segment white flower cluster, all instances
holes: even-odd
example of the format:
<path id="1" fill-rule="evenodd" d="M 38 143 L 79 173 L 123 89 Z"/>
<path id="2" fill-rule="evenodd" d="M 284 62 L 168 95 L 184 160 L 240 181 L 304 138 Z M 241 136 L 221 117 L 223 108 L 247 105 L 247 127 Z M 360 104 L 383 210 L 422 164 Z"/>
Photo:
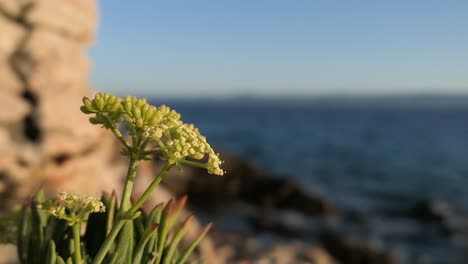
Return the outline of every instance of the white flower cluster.
<path id="1" fill-rule="evenodd" d="M 74 223 L 78 221 L 83 221 L 90 213 L 105 212 L 105 206 L 99 199 L 94 197 L 84 196 L 63 192 L 58 194 L 56 199 L 50 201 L 42 207 L 48 211 L 48 213 L 58 218 L 66 220 L 70 222 Z"/>
<path id="2" fill-rule="evenodd" d="M 178 164 L 187 158 L 196 160 L 200 160 L 208 155 L 208 161 L 204 166 L 210 174 L 223 175 L 224 173 L 220 166 L 222 163 L 218 156 L 193 124 L 187 124 L 180 120 L 180 114 L 164 105 L 157 107 L 151 105 L 147 103 L 146 98 L 139 99 L 133 96 L 127 96 L 123 99 L 107 94 L 101 95 L 99 92 L 92 101 L 86 97 L 82 100 L 84 104 L 81 108 L 84 113 L 96 115 L 90 119 L 93 124 L 101 124 L 108 128 L 110 127 L 109 120 L 116 124 L 124 120 L 127 122 L 125 128 L 132 137 L 142 139 L 138 142 L 152 142 L 157 144 L 161 150 L 162 155 L 161 158 L 166 160 L 171 164 Z"/>
<path id="3" fill-rule="evenodd" d="M 207 142 L 205 137 L 201 135 L 198 129 L 192 124 L 185 124 L 185 123 L 170 131 L 171 138 L 166 142 L 166 148 L 165 152 L 167 153 L 169 163 L 176 163 L 180 160 L 188 158 L 199 160 L 204 158 L 207 153 L 208 155 L 207 169 L 210 174 L 223 175 L 224 173 L 220 166 L 222 163 L 218 156 Z"/>

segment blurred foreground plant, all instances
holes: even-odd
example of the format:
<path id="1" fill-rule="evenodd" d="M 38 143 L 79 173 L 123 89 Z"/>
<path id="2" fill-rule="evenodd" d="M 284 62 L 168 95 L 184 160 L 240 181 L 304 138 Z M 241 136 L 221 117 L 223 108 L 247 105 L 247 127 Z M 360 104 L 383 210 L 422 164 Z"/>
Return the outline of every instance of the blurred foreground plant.
<path id="1" fill-rule="evenodd" d="M 31 203 L 24 207 L 18 234 L 18 252 L 21 263 L 75 263 L 91 263 L 95 264 L 106 263 L 136 263 L 177 264 L 185 263 L 189 256 L 210 228 L 211 224 L 207 225 L 195 239 L 186 247 L 181 249 L 179 245 L 193 217 L 189 217 L 178 227 L 177 219 L 186 202 L 185 197 L 177 202 L 170 201 L 156 206 L 149 212 L 142 211 L 141 207 L 156 187 L 170 170 L 183 164 L 204 168 L 210 173 L 220 175 L 224 173 L 220 167 L 221 161 L 206 140 L 193 125 L 182 122 L 178 113 L 164 105 L 157 107 L 148 104 L 146 100 L 128 96 L 122 99 L 112 95 L 97 93 L 93 99 L 83 98 L 82 112 L 94 115 L 90 119 L 91 124 L 98 124 L 111 131 L 123 145 L 121 153 L 129 158 L 129 165 L 120 204 L 114 194 L 104 194 L 101 199 L 65 193 L 61 193 L 54 199 L 46 201 L 42 192 L 38 193 Z M 165 161 L 165 165 L 140 197 L 133 202 L 131 196 L 137 168 L 140 161 L 151 160 L 153 156 Z M 122 135 L 119 129 L 121 125 L 129 136 L 129 141 Z"/>

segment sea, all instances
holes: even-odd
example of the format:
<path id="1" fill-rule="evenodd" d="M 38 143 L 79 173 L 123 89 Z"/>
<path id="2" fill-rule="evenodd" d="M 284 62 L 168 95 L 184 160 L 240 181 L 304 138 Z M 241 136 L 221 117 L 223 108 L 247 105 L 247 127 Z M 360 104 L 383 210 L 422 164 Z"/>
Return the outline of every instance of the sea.
<path id="1" fill-rule="evenodd" d="M 180 112 L 184 121 L 196 124 L 212 146 L 225 152 L 231 153 L 249 161 L 261 169 L 279 177 L 286 177 L 296 180 L 310 192 L 317 193 L 345 210 L 355 212 L 369 219 L 366 227 L 373 230 L 372 241 L 378 240 L 403 263 L 468 263 L 465 255 L 467 239 L 457 231 L 452 235 L 429 236 L 433 227 L 409 218 L 396 217 L 392 214 L 408 205 L 423 202 L 441 202 L 462 215 L 468 212 L 468 101 L 446 100 L 441 103 L 437 100 L 368 98 L 360 99 L 334 99 L 318 100 L 298 98 L 294 99 L 268 99 L 236 98 L 215 100 L 195 99 L 159 101 L 151 100 L 156 104 L 165 103 Z M 456 221 L 450 218 L 442 221 Z"/>

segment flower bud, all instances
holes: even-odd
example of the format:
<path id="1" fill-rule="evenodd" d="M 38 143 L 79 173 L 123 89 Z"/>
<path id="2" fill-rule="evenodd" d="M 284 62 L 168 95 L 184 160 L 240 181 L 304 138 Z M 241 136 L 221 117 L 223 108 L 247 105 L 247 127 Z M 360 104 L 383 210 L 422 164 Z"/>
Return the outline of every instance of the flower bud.
<path id="1" fill-rule="evenodd" d="M 112 105 L 110 107 L 108 111 L 112 113 L 117 111 L 121 108 L 121 104 L 117 102 Z"/>
<path id="2" fill-rule="evenodd" d="M 104 109 L 105 103 L 103 98 L 101 97 L 97 98 L 97 96 L 93 101 L 94 104 L 99 111 L 103 111 Z"/>
<path id="3" fill-rule="evenodd" d="M 92 117 L 88 120 L 93 124 L 100 124 L 101 123 L 98 118 L 94 117 Z"/>
<path id="4" fill-rule="evenodd" d="M 80 108 L 81 111 L 86 114 L 91 114 L 92 112 L 88 110 L 88 108 L 84 105 L 83 104 Z"/>
<path id="5" fill-rule="evenodd" d="M 127 113 L 131 113 L 132 108 L 132 104 L 131 101 L 127 100 L 125 100 L 124 105 L 124 109 Z"/>
<path id="6" fill-rule="evenodd" d="M 135 106 L 132 110 L 133 116 L 135 119 L 141 118 L 141 112 L 140 108 L 136 107 Z"/>
<path id="7" fill-rule="evenodd" d="M 110 95 L 106 101 L 107 104 L 109 105 L 113 105 L 116 101 L 117 98 L 113 95 L 111 95 L 111 97 Z"/>
<path id="8" fill-rule="evenodd" d="M 84 96 L 82 100 L 84 105 L 85 107 L 86 105 L 87 110 L 89 110 L 91 112 L 96 112 L 96 109 L 93 107 L 91 102 L 89 98 L 85 97 Z"/>
<path id="9" fill-rule="evenodd" d="M 136 121 L 136 125 L 138 128 L 142 128 L 144 124 L 143 119 L 141 118 L 137 118 Z"/>

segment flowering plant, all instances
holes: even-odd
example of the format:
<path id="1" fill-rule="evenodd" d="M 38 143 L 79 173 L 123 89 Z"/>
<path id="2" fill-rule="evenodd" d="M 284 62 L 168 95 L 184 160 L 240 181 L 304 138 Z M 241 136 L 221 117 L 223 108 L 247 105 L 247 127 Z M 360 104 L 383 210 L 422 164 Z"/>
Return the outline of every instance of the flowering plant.
<path id="1" fill-rule="evenodd" d="M 148 104 L 146 100 L 130 96 L 120 98 L 113 95 L 97 93 L 93 99 L 83 98 L 82 113 L 93 115 L 89 121 L 110 130 L 122 144 L 122 154 L 130 160 L 120 203 L 118 203 L 115 193 L 103 195 L 100 199 L 61 192 L 55 199 L 46 201 L 40 191 L 31 204 L 24 207 L 18 235 L 18 252 L 21 263 L 71 263 L 75 264 L 88 263 L 98 264 L 105 263 L 131 263 L 180 264 L 184 263 L 212 225 L 207 225 L 197 237 L 184 249 L 180 250 L 180 241 L 184 236 L 193 217 L 188 217 L 179 227 L 175 228 L 179 214 L 185 204 L 185 198 L 177 202 L 170 201 L 165 204 L 157 205 L 149 214 L 140 208 L 169 171 L 174 167 L 179 167 L 183 164 L 204 168 L 211 174 L 222 175 L 221 160 L 194 125 L 185 123 L 180 118 L 180 114 L 164 105 L 157 107 Z M 165 165 L 140 197 L 134 201 L 130 199 L 139 162 L 154 158 L 165 161 Z M 129 136 L 124 137 L 120 128 Z M 80 235 L 83 228 L 84 236 Z"/>

